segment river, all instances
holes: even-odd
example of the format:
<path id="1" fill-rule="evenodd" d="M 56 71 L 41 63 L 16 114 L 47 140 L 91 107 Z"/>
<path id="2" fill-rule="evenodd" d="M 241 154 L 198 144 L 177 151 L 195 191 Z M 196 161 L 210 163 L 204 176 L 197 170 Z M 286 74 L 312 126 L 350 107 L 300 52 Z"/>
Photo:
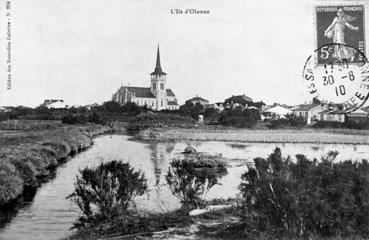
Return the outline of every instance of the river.
<path id="1" fill-rule="evenodd" d="M 74 190 L 74 183 L 78 170 L 86 166 L 96 167 L 99 163 L 114 160 L 119 160 L 130 163 L 134 167 L 143 171 L 148 180 L 150 192 L 146 195 L 136 199 L 138 209 L 153 211 L 169 211 L 179 207 L 179 202 L 171 193 L 165 184 L 165 174 L 169 166 L 170 161 L 174 158 L 181 157 L 185 147 L 192 146 L 201 152 L 214 153 L 221 153 L 229 162 L 228 174 L 220 179 L 221 185 L 217 185 L 211 189 L 207 197 L 209 199 L 221 197 L 225 198 L 234 197 L 238 194 L 238 188 L 241 174 L 247 170 L 247 165 L 256 157 L 265 157 L 273 151 L 276 146 L 280 147 L 284 156 L 293 156 L 298 153 L 304 154 L 310 158 L 319 158 L 331 150 L 339 150 L 338 159 L 362 159 L 369 156 L 369 145 L 335 145 L 327 144 L 323 145 L 313 144 L 267 144 L 219 142 L 212 141 L 202 142 L 191 141 L 187 142 L 148 142 L 131 140 L 128 135 L 106 135 L 95 138 L 93 148 L 77 155 L 64 164 L 58 167 L 55 178 L 44 184 L 40 187 L 31 202 L 25 204 L 8 223 L 3 224 L 0 230 L 0 240 L 42 240 L 63 239 L 72 233 L 70 229 L 79 214 L 77 208 L 65 197 Z"/>

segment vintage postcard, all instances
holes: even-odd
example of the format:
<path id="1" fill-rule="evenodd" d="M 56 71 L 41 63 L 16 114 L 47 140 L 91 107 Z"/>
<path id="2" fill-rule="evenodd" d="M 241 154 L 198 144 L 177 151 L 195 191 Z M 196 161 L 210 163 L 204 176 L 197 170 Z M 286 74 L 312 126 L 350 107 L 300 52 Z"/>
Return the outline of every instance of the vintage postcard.
<path id="1" fill-rule="evenodd" d="M 0 0 L 0 240 L 38 240 L 199 239 L 213 240 L 226 239 L 328 239 L 369 239 L 369 0 L 155 0 Z"/>

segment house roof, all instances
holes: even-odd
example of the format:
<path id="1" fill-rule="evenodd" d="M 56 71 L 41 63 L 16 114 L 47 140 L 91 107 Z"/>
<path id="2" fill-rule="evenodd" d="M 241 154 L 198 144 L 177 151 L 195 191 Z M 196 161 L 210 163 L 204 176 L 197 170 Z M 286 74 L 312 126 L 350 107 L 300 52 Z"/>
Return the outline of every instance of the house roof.
<path id="1" fill-rule="evenodd" d="M 292 113 L 292 111 L 291 110 L 284 107 L 278 106 L 274 106 L 276 107 L 273 107 L 265 111 L 265 112 L 276 113 L 274 114 L 284 115 Z"/>
<path id="2" fill-rule="evenodd" d="M 365 111 L 361 109 L 358 109 L 348 114 L 349 117 L 368 117 L 368 112 Z"/>
<path id="3" fill-rule="evenodd" d="M 49 104 L 44 105 L 48 108 L 52 108 L 57 109 L 66 108 L 69 106 L 65 103 L 63 102 L 65 101 L 56 101 L 58 102 L 53 102 Z"/>
<path id="4" fill-rule="evenodd" d="M 198 96 L 194 97 L 188 100 L 191 101 L 204 101 L 209 102 L 209 101 L 201 97 Z"/>
<path id="5" fill-rule="evenodd" d="M 168 101 L 168 105 L 173 106 L 178 106 L 177 102 L 173 101 Z"/>
<path id="6" fill-rule="evenodd" d="M 295 109 L 292 110 L 294 111 L 308 111 L 318 106 L 320 106 L 320 104 L 310 104 L 308 105 L 303 105 Z"/>

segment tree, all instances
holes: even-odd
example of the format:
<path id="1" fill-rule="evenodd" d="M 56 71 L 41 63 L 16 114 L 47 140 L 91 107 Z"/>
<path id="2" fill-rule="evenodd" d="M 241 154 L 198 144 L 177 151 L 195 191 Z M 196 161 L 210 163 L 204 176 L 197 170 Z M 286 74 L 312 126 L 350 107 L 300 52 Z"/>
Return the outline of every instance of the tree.
<path id="1" fill-rule="evenodd" d="M 198 103 L 197 103 L 194 105 L 190 100 L 186 101 L 184 105 L 180 106 L 179 111 L 182 115 L 188 116 L 196 120 L 200 119 L 199 118 L 199 115 L 203 115 L 204 113 L 205 108 L 202 104 Z"/>

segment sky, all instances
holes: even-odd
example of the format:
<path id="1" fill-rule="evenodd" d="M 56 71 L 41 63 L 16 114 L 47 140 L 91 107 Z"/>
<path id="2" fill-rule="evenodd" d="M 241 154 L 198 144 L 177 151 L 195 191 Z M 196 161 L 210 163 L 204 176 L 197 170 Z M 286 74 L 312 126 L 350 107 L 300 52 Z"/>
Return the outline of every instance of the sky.
<path id="1" fill-rule="evenodd" d="M 256 1 L 242 0 L 227 1 L 221 0 L 159 0 L 155 1 L 145 0 L 31 0 L 11 0 L 12 90 L 6 90 L 6 49 L 5 42 L 6 34 L 5 0 L 0 0 L 1 41 L 0 46 L 0 105 L 13 105 L 36 106 L 42 103 L 44 99 L 62 99 L 70 105 L 83 105 L 102 102 L 110 100 L 114 92 L 122 85 L 150 87 L 150 73 L 154 70 L 156 58 L 156 47 L 160 43 L 161 62 L 162 68 L 167 74 L 167 84 L 176 95 L 180 104 L 188 99 L 198 95 L 212 102 L 222 101 L 231 95 L 245 94 L 257 101 L 297 104 L 311 100 L 301 77 L 305 60 L 316 50 L 313 0 L 260 0 Z M 188 9 L 209 10 L 210 14 L 203 15 L 171 14 L 171 9 L 180 9 L 184 10 Z"/>

